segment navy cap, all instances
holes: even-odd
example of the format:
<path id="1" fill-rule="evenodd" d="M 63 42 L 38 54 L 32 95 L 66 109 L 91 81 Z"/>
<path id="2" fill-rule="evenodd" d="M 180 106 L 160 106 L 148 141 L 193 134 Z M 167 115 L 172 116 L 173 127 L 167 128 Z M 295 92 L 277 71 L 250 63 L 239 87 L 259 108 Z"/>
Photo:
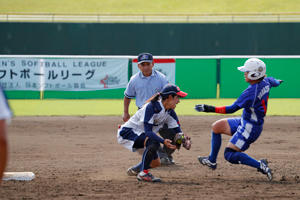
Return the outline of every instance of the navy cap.
<path id="1" fill-rule="evenodd" d="M 147 62 L 152 63 L 153 62 L 153 58 L 152 54 L 148 53 L 142 53 L 138 55 L 138 64 L 140 64 L 144 62 Z"/>
<path id="2" fill-rule="evenodd" d="M 184 97 L 187 96 L 187 93 L 186 93 L 182 91 L 179 90 L 181 89 L 177 86 L 172 84 L 168 84 L 164 86 L 161 92 L 162 97 L 163 96 L 166 96 L 171 94 L 175 94 L 180 97 Z"/>

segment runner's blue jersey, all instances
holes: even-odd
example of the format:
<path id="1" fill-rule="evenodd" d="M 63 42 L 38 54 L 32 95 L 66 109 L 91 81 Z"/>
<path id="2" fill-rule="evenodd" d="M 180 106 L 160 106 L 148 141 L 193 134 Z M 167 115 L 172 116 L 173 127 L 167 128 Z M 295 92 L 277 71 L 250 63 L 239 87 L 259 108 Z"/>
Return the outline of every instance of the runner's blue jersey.
<path id="1" fill-rule="evenodd" d="M 265 116 L 267 111 L 269 92 L 272 87 L 276 87 L 280 84 L 279 80 L 275 79 L 271 77 L 267 77 L 258 83 L 249 86 L 231 106 L 226 106 L 226 113 L 232 113 L 242 108 L 244 108 L 242 116 L 243 120 L 244 120 L 251 123 L 255 125 L 263 125 Z"/>

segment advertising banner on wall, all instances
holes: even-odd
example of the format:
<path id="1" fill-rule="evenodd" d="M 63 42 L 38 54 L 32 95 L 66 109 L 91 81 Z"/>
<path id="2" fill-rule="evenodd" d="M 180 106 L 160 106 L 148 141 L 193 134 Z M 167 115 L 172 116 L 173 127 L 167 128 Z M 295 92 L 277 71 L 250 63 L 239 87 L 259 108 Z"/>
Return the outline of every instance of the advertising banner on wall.
<path id="1" fill-rule="evenodd" d="M 175 84 L 175 59 L 154 59 L 154 69 L 164 74 L 169 81 L 171 83 Z M 134 59 L 132 62 L 132 73 L 133 75 L 139 72 L 138 64 L 137 63 L 137 59 Z"/>
<path id="2" fill-rule="evenodd" d="M 19 58 L 0 58 L 0 83 L 4 90 L 24 90 L 41 91 L 45 90 L 66 91 L 77 91 L 100 90 L 108 89 L 125 88 L 128 82 L 128 58 L 24 58 L 17 57 Z"/>

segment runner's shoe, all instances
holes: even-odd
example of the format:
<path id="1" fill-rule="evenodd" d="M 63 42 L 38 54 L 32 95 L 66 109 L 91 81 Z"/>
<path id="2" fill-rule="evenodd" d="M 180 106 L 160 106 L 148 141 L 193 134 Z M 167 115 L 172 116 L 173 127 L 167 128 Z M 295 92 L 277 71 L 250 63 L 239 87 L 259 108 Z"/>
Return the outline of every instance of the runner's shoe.
<path id="1" fill-rule="evenodd" d="M 141 172 L 139 174 L 138 172 L 137 178 L 139 181 L 152 182 L 161 182 L 161 179 L 159 178 L 154 177 L 150 172 L 147 173 Z"/>
<path id="2" fill-rule="evenodd" d="M 140 171 L 139 170 L 134 168 L 135 167 L 130 167 L 132 168 L 128 168 L 127 173 L 128 176 L 137 176 Z"/>
<path id="3" fill-rule="evenodd" d="M 211 169 L 214 170 L 217 168 L 217 163 L 214 163 L 209 160 L 209 157 L 202 157 L 198 156 L 198 161 L 203 165 L 205 165 Z"/>
<path id="4" fill-rule="evenodd" d="M 268 166 L 268 161 L 265 159 L 263 159 L 259 161 L 260 163 L 260 168 L 258 169 L 257 170 L 262 173 L 267 175 L 269 181 L 272 181 L 273 176 L 272 171 Z"/>

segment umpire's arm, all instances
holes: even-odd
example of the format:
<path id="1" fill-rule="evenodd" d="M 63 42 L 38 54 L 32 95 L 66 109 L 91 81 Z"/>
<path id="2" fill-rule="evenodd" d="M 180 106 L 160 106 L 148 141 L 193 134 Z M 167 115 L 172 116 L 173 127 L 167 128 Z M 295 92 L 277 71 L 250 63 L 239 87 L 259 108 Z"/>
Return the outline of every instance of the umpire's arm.
<path id="1" fill-rule="evenodd" d="M 129 107 L 131 100 L 131 99 L 125 96 L 124 99 L 124 107 L 123 120 L 124 122 L 128 121 L 130 117 L 129 112 Z"/>

